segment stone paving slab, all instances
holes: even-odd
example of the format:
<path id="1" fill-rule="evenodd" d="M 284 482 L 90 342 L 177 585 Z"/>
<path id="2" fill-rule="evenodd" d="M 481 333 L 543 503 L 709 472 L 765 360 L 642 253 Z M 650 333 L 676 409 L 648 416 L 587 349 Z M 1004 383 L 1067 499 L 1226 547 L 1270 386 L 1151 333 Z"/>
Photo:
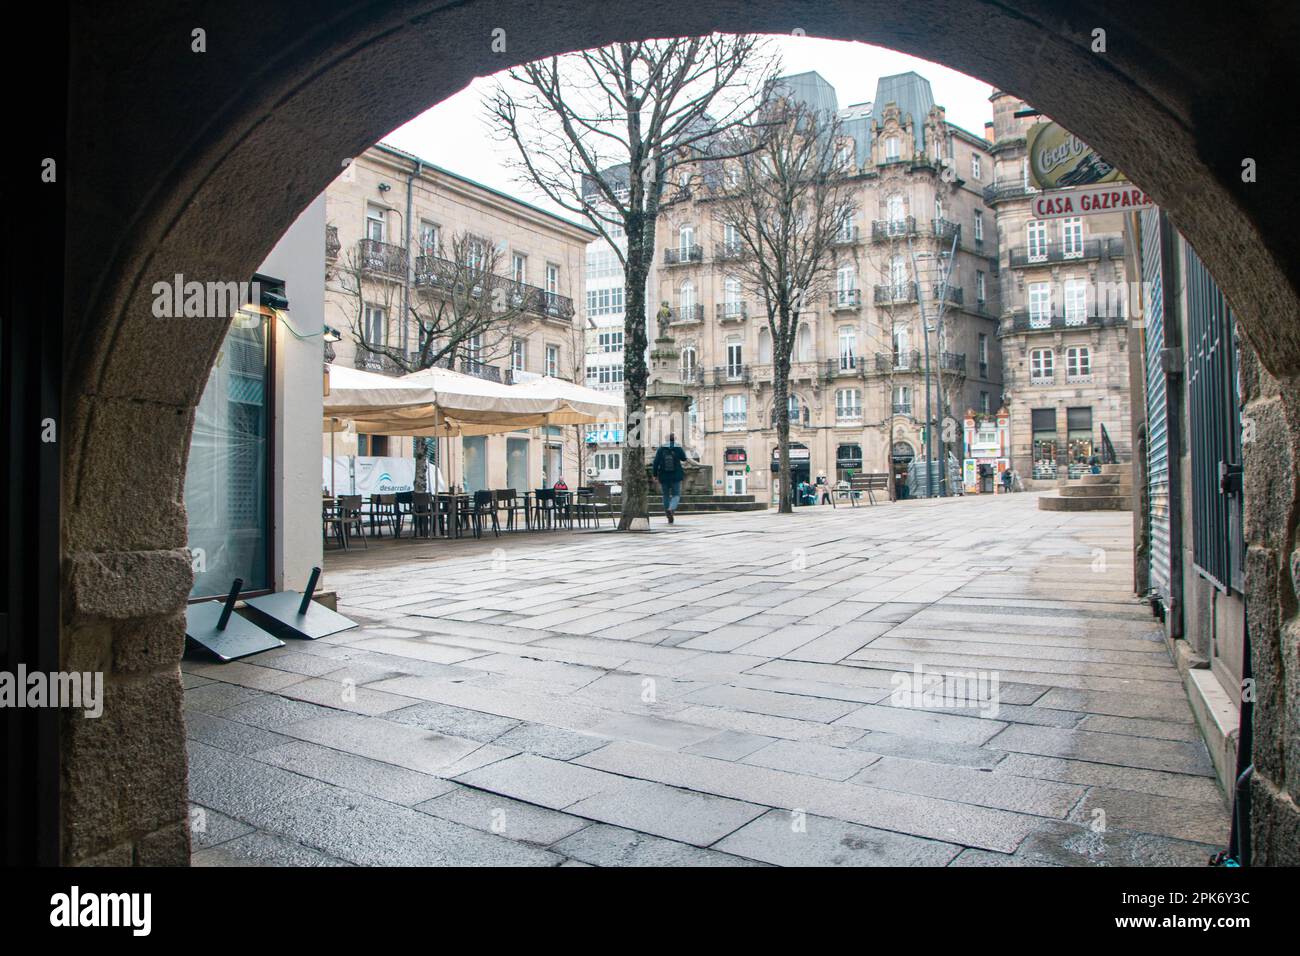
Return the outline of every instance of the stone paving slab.
<path id="1" fill-rule="evenodd" d="M 837 819 L 805 814 L 796 816 L 787 811 L 774 809 L 716 844 L 716 849 L 775 865 L 792 866 L 944 866 L 956 856 L 962 847 L 843 822 Z"/>
<path id="2" fill-rule="evenodd" d="M 199 864 L 858 865 L 1198 865 L 1225 837 L 1227 816 L 1173 665 L 1146 608 L 1130 596 L 1129 515 L 1043 513 L 1030 495 L 898 503 L 875 508 L 691 516 L 642 536 L 582 532 L 434 542 L 383 539 L 370 549 L 329 554 L 325 578 L 359 628 L 226 665 L 198 659 L 184 662 L 193 801 L 212 821 L 194 856 Z M 894 707 L 891 692 L 918 667 L 928 674 L 997 673 L 998 711 L 954 706 Z M 1097 547 L 1109 554 L 1105 573 L 1090 569 Z"/>

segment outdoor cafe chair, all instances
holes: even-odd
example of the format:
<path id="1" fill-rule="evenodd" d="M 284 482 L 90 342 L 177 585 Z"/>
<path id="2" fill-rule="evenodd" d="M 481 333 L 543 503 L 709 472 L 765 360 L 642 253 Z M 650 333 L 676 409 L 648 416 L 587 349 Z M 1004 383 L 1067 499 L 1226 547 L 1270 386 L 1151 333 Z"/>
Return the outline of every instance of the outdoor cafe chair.
<path id="1" fill-rule="evenodd" d="M 544 527 L 549 529 L 553 526 L 556 510 L 556 490 L 543 488 L 534 490 L 534 512 L 535 516 L 534 527 L 540 529 Z"/>
<path id="2" fill-rule="evenodd" d="M 413 538 L 419 536 L 429 537 L 432 533 L 436 517 L 433 502 L 433 494 L 426 492 L 413 492 L 411 495 L 410 514 L 412 526 L 411 533 Z"/>
<path id="3" fill-rule="evenodd" d="M 554 518 L 556 527 L 566 527 L 572 530 L 574 511 L 574 493 L 568 490 L 552 489 L 554 496 Z"/>
<path id="4" fill-rule="evenodd" d="M 340 548 L 347 549 L 347 544 L 343 521 L 336 500 L 331 498 L 325 498 L 322 503 L 322 525 L 324 541 L 334 540 Z"/>
<path id="5" fill-rule="evenodd" d="M 363 500 L 361 495 L 340 495 L 339 499 L 338 516 L 344 535 L 343 539 L 345 548 L 349 547 L 348 542 L 354 534 L 362 540 L 363 546 L 368 549 L 365 533 L 363 507 Z"/>
<path id="6" fill-rule="evenodd" d="M 488 490 L 474 491 L 472 507 L 470 513 L 475 538 L 481 538 L 482 526 L 484 518 L 490 518 L 495 537 L 499 537 L 500 531 L 495 500 L 493 491 Z"/>
<path id="7" fill-rule="evenodd" d="M 580 526 L 585 527 L 592 516 L 593 489 L 588 486 L 580 486 L 576 489 L 572 507 L 572 513 L 574 518 Z"/>
<path id="8" fill-rule="evenodd" d="M 392 530 L 394 537 L 398 536 L 400 527 L 396 493 L 371 495 L 370 504 L 370 522 L 371 530 L 375 531 L 378 524 L 378 533 L 382 535 L 382 530 L 385 524 Z"/>
<path id="9" fill-rule="evenodd" d="M 495 507 L 499 512 L 504 511 L 506 515 L 506 530 L 515 530 L 515 514 L 524 512 L 525 506 L 514 488 L 493 491 Z"/>
<path id="10" fill-rule="evenodd" d="M 610 518 L 611 524 L 614 524 L 614 505 L 612 493 L 610 486 L 602 483 L 593 485 L 591 489 L 592 495 L 589 505 L 594 523 L 599 528 L 601 515 L 607 514 Z"/>

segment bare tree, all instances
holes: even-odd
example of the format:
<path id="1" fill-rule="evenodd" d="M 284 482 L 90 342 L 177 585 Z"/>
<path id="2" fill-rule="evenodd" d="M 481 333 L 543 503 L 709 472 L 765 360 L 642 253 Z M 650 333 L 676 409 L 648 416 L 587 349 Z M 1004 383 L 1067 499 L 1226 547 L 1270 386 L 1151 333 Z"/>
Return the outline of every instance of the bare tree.
<path id="1" fill-rule="evenodd" d="M 762 298 L 772 342 L 774 403 L 780 462 L 780 512 L 792 512 L 788 401 L 790 368 L 801 316 L 829 290 L 836 238 L 852 214 L 850 188 L 839 147 L 841 138 L 837 117 L 787 97 L 775 86 L 765 99 L 758 123 L 732 137 L 750 139 L 726 150 L 733 155 L 714 190 L 717 203 L 715 217 L 734 230 L 739 247 L 735 271 Z"/>
<path id="2" fill-rule="evenodd" d="M 405 259 L 364 245 L 350 251 L 337 270 L 336 283 L 351 303 L 348 313 L 351 332 L 359 350 L 380 370 L 408 373 L 435 367 L 456 368 L 482 376 L 493 359 L 509 354 L 515 336 L 532 316 L 569 308 L 559 298 L 501 274 L 504 251 L 485 238 L 466 232 L 453 235 L 447 249 L 427 249 L 416 259 L 414 289 L 408 303 L 408 316 L 400 317 L 403 284 L 409 280 Z M 426 490 L 426 472 L 417 464 L 428 457 L 430 439 L 417 437 L 413 440 L 416 469 L 416 491 Z M 401 334 L 403 321 L 414 334 L 413 341 Z"/>
<path id="3" fill-rule="evenodd" d="M 721 135 L 749 121 L 758 104 L 754 94 L 775 61 L 756 37 L 715 35 L 617 44 L 526 64 L 509 72 L 507 81 L 500 82 L 486 103 L 494 126 L 518 148 L 520 171 L 554 203 L 588 220 L 616 251 L 624 268 L 625 289 L 624 446 L 622 530 L 648 514 L 642 425 L 647 378 L 647 327 L 646 284 L 655 254 L 655 223 L 663 207 L 690 194 L 689 174 L 681 175 L 707 150 L 712 156 Z M 626 236 L 626 249 L 613 239 L 620 234 Z"/>

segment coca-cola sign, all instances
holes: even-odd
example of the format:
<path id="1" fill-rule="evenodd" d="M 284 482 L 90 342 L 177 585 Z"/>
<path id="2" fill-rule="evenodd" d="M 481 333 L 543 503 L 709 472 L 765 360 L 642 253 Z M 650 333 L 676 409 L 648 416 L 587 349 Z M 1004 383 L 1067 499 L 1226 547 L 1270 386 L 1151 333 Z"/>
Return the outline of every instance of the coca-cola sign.
<path id="1" fill-rule="evenodd" d="M 1125 178 L 1116 168 L 1104 160 L 1090 147 L 1076 136 L 1054 122 L 1037 123 L 1027 132 L 1027 144 L 1029 175 L 1034 184 L 1041 189 L 1055 189 L 1120 181 Z"/>

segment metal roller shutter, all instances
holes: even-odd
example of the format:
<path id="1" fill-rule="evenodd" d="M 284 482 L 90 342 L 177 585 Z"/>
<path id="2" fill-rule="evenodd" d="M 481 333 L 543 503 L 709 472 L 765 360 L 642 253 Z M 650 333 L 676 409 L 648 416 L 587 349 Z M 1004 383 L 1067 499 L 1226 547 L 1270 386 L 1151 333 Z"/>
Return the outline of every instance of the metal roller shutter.
<path id="1" fill-rule="evenodd" d="M 1145 364 L 1146 382 L 1150 565 L 1150 587 L 1166 608 L 1171 605 L 1173 568 L 1172 563 L 1169 452 L 1169 399 L 1163 357 L 1165 346 L 1165 316 L 1163 291 L 1162 232 L 1160 214 L 1157 210 L 1146 210 L 1141 215 L 1142 256 L 1145 322 Z"/>

